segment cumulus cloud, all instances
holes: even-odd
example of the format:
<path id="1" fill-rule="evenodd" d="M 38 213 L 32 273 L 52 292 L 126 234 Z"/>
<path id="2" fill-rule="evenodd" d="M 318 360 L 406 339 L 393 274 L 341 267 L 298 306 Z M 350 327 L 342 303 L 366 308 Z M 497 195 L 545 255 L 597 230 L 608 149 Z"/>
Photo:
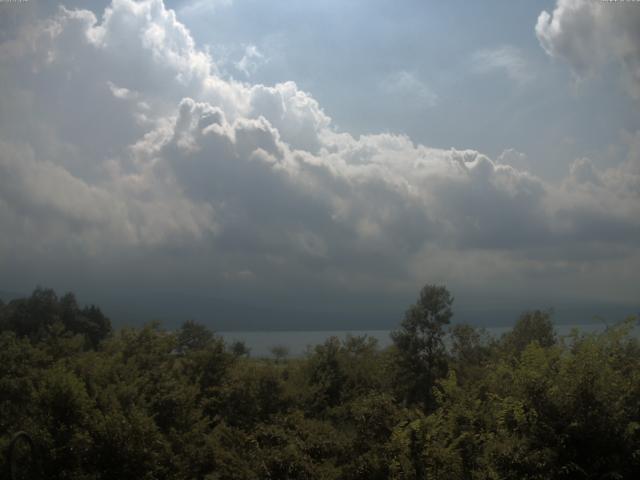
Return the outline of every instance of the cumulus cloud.
<path id="1" fill-rule="evenodd" d="M 586 77 L 592 75 L 601 68 L 611 63 L 617 63 L 621 70 L 624 82 L 634 98 L 640 98 L 640 9 L 632 2 L 610 2 L 583 0 L 558 0 L 552 14 L 544 10 L 539 16 L 535 29 L 540 44 L 549 55 L 567 62 L 577 77 Z"/>
<path id="2" fill-rule="evenodd" d="M 529 162 L 527 155 L 512 148 L 507 148 L 498 156 L 497 161 L 498 163 L 506 165 L 510 165 L 516 169 L 521 170 L 530 171 L 530 167 Z"/>
<path id="3" fill-rule="evenodd" d="M 414 291 L 416 283 L 435 278 L 447 281 L 447 264 L 463 257 L 468 259 L 469 275 L 450 275 L 459 283 L 493 276 L 485 267 L 500 257 L 500 268 L 515 277 L 524 264 L 531 270 L 557 269 L 559 259 L 569 271 L 592 260 L 593 248 L 610 245 L 636 259 L 640 234 L 640 184 L 634 139 L 629 141 L 629 161 L 617 168 L 599 172 L 587 159 L 577 160 L 563 184 L 553 185 L 525 171 L 522 154 L 508 150 L 496 160 L 471 149 L 436 149 L 414 144 L 408 137 L 389 133 L 354 136 L 337 130 L 316 100 L 291 81 L 270 86 L 237 82 L 221 76 L 214 58 L 197 48 L 188 30 L 160 0 L 114 0 L 100 19 L 89 11 L 60 9 L 54 16 L 29 25 L 0 46 L 0 75 L 5 93 L 0 100 L 0 219 L 4 227 L 0 255 L 58 255 L 89 260 L 145 257 L 143 268 L 162 271 L 168 282 L 193 275 L 203 289 L 228 282 L 296 290 L 302 281 L 330 288 L 362 289 L 373 292 L 401 289 Z M 433 102 L 433 94 L 406 71 L 390 84 Z M 584 254 L 565 261 L 568 245 L 582 245 Z"/>

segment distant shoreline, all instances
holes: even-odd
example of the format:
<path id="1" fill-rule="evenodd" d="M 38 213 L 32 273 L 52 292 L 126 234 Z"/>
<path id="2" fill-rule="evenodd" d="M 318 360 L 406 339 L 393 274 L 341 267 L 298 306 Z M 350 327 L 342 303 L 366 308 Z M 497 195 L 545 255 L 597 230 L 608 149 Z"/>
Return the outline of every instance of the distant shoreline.
<path id="1" fill-rule="evenodd" d="M 392 329 L 359 330 L 353 329 L 343 330 L 303 330 L 221 331 L 215 332 L 226 341 L 230 342 L 239 340 L 245 343 L 253 357 L 271 357 L 271 347 L 282 346 L 288 349 L 290 356 L 294 357 L 303 355 L 307 349 L 323 343 L 332 336 L 343 338 L 349 335 L 356 336 L 366 335 L 376 339 L 380 347 L 384 348 L 391 345 L 391 339 L 389 335 Z M 569 335 L 574 328 L 584 333 L 592 333 L 605 330 L 608 325 L 594 322 L 595 323 L 565 324 L 556 324 L 555 328 L 558 335 L 563 336 Z M 485 330 L 488 334 L 497 338 L 504 333 L 511 330 L 513 326 L 500 326 L 496 327 L 476 327 Z"/>

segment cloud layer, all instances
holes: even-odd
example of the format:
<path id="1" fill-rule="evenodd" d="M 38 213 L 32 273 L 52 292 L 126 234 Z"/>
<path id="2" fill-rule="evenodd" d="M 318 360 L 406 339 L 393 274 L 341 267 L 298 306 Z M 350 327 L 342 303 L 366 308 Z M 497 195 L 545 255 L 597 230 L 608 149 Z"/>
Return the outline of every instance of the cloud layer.
<path id="1" fill-rule="evenodd" d="M 0 101 L 0 252 L 5 272 L 26 271 L 24 281 L 32 281 L 31 273 L 48 278 L 88 264 L 94 276 L 115 275 L 115 281 L 134 282 L 141 278 L 164 287 L 178 281 L 185 288 L 279 292 L 294 291 L 304 285 L 330 290 L 364 291 L 372 294 L 413 291 L 424 281 L 449 282 L 455 288 L 543 294 L 565 284 L 567 296 L 600 294 L 603 299 L 632 300 L 636 290 L 630 285 L 612 286 L 610 281 L 637 281 L 640 261 L 640 134 L 627 140 L 627 162 L 603 172 L 588 158 L 577 159 L 564 181 L 551 183 L 524 170 L 518 152 L 508 151 L 495 160 L 469 149 L 442 150 L 415 144 L 406 136 L 389 133 L 355 136 L 337 130 L 316 100 L 291 81 L 271 86 L 238 82 L 222 76 L 210 55 L 196 46 L 188 30 L 160 0 L 114 0 L 99 20 L 91 11 L 61 9 L 52 17 L 24 24 L 15 36 L 0 44 L 0 77 L 4 91 Z M 573 8 L 591 27 L 599 11 L 575 2 L 561 2 L 552 16 L 541 14 L 536 31 L 547 52 L 565 58 L 581 73 L 591 62 L 571 39 L 564 13 Z M 388 89 L 422 97 L 429 95 L 404 72 Z M 632 73 L 634 50 L 618 45 L 620 59 Z"/>

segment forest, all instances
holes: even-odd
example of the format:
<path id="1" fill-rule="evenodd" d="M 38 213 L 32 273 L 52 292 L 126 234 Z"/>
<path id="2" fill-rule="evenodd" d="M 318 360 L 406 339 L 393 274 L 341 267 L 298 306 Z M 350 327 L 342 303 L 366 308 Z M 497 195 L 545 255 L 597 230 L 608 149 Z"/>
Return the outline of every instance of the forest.
<path id="1" fill-rule="evenodd" d="M 228 344 L 202 324 L 187 320 L 178 330 L 165 330 L 158 322 L 114 330 L 98 306 L 82 307 L 72 293 L 59 297 L 52 290 L 37 288 L 31 296 L 0 304 L 0 478 L 97 479 L 541 479 L 640 479 L 640 346 L 635 330 L 639 318 L 628 318 L 597 333 L 574 332 L 562 337 L 555 332 L 550 311 L 525 311 L 506 334 L 496 338 L 472 326 L 454 322 L 452 296 L 444 286 L 426 285 L 398 322 L 391 347 L 382 349 L 369 337 L 330 338 L 301 357 L 253 358 L 243 343 Z M 34 445 L 11 443 L 14 433 L 27 432 Z"/>

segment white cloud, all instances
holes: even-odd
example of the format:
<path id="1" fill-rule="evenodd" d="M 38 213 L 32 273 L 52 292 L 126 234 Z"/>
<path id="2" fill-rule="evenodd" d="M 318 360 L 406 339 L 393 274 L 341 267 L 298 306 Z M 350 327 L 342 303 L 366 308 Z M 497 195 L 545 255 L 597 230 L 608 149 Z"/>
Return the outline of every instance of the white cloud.
<path id="1" fill-rule="evenodd" d="M 234 0 L 189 0 L 191 1 L 184 2 L 179 9 L 179 15 L 186 17 L 201 15 L 214 12 L 221 8 L 231 6 Z"/>
<path id="2" fill-rule="evenodd" d="M 508 150 L 495 161 L 475 150 L 436 149 L 414 144 L 407 136 L 387 134 L 355 136 L 337 131 L 317 101 L 290 81 L 272 86 L 243 84 L 220 77 L 215 60 L 196 47 L 188 31 L 159 0 L 115 0 L 99 22 L 91 12 L 62 10 L 0 47 L 0 75 L 5 93 L 0 100 L 0 220 L 4 225 L 0 255 L 30 258 L 32 253 L 93 259 L 138 256 L 148 259 L 145 268 L 163 271 L 168 283 L 179 273 L 207 285 L 220 285 L 231 278 L 274 288 L 298 288 L 302 282 L 375 291 L 413 289 L 429 272 L 415 270 L 415 265 L 431 265 L 439 251 L 438 273 L 446 276 L 445 264 L 455 256 L 469 259 L 473 286 L 495 276 L 485 269 L 495 257 L 513 277 L 524 264 L 536 271 L 556 271 L 559 260 L 568 262 L 568 270 L 591 260 L 589 253 L 605 244 L 636 259 L 640 228 L 640 175 L 629 166 L 635 164 L 634 141 L 629 141 L 630 161 L 620 168 L 602 171 L 582 160 L 575 164 L 565 182 L 555 186 L 527 172 L 520 153 Z M 431 104 L 437 97 L 411 73 L 400 72 L 384 86 L 391 91 Z M 573 260 L 564 260 L 568 249 L 584 252 Z M 464 283 L 464 274 L 454 280 Z"/>
<path id="3" fill-rule="evenodd" d="M 255 45 L 247 45 L 244 49 L 244 53 L 241 59 L 237 62 L 235 64 L 236 69 L 243 73 L 247 78 L 258 69 L 260 65 L 266 61 L 264 56 Z"/>
<path id="4" fill-rule="evenodd" d="M 244 96 L 248 103 L 246 114 L 252 117 L 263 116 L 277 129 L 282 139 L 293 147 L 316 152 L 320 147 L 322 142 L 320 138 L 330 125 L 331 120 L 323 111 L 316 100 L 306 93 L 299 90 L 294 82 L 286 82 L 270 87 L 259 84 L 250 87 Z"/>
<path id="5" fill-rule="evenodd" d="M 580 78 L 591 76 L 603 67 L 613 62 L 617 63 L 621 70 L 623 80 L 632 96 L 640 99 L 640 9 L 634 2 L 608 2 L 585 0 L 557 0 L 556 6 L 551 14 L 544 10 L 539 16 L 535 29 L 540 44 L 549 55 L 567 62 L 576 76 Z"/>
<path id="6" fill-rule="evenodd" d="M 107 84 L 114 97 L 126 100 L 136 99 L 138 95 L 130 90 L 129 89 L 116 86 L 113 82 L 108 81 Z"/>
<path id="7" fill-rule="evenodd" d="M 497 158 L 497 162 L 505 165 L 509 165 L 518 170 L 531 171 L 530 164 L 527 155 L 512 148 L 504 150 Z"/>
<path id="8" fill-rule="evenodd" d="M 513 81 L 519 84 L 525 84 L 533 80 L 534 76 L 521 51 L 513 46 L 506 45 L 495 48 L 479 50 L 472 56 L 472 65 L 473 70 L 479 73 L 485 74 L 497 71 L 502 71 Z"/>

